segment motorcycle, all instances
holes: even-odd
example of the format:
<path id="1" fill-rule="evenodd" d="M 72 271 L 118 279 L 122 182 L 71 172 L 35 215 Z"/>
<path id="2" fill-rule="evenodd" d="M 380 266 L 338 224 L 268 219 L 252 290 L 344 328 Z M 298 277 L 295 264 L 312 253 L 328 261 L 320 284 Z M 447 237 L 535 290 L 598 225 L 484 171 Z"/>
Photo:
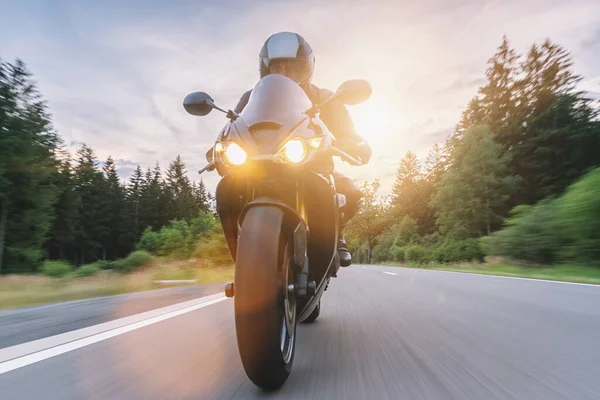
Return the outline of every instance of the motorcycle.
<path id="1" fill-rule="evenodd" d="M 291 371 L 295 352 L 297 324 L 314 322 L 319 316 L 322 296 L 332 277 L 336 277 L 340 266 L 337 250 L 340 210 L 345 204 L 345 197 L 337 193 L 332 175 L 333 167 L 332 157 L 336 156 L 354 165 L 361 165 L 361 161 L 349 155 L 337 146 L 335 138 L 318 116 L 320 107 L 334 99 L 348 105 L 364 102 L 371 96 L 371 85 L 362 79 L 344 82 L 332 97 L 320 104 L 312 104 L 304 90 L 294 81 L 284 75 L 270 74 L 261 79 L 252 91 L 247 105 L 240 114 L 219 108 L 208 94 L 201 92 L 190 93 L 184 100 L 184 108 L 190 115 L 203 116 L 215 109 L 224 113 L 229 119 L 207 156 L 209 164 L 198 172 L 217 170 L 221 178 L 216 190 L 216 210 L 222 225 L 228 247 L 235 262 L 235 281 L 226 285 L 225 292 L 228 297 L 234 297 L 235 326 L 239 352 L 246 374 L 254 384 L 264 389 L 276 389 L 286 381 Z"/>

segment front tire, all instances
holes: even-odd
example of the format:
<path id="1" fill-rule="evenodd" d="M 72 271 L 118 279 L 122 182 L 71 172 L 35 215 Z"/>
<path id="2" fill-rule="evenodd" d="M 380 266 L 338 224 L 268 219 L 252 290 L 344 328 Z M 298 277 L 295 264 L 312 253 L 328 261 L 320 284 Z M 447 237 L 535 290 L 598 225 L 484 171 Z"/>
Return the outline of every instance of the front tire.
<path id="1" fill-rule="evenodd" d="M 264 389 L 271 390 L 278 388 L 287 380 L 292 367 L 295 349 L 296 317 L 296 298 L 294 290 L 287 290 L 289 285 L 294 283 L 293 261 L 291 241 L 284 229 L 284 212 L 277 207 L 253 207 L 248 210 L 243 221 L 238 242 L 235 273 L 235 292 L 234 301 L 236 332 L 239 352 L 244 369 L 250 380 L 256 385 Z"/>

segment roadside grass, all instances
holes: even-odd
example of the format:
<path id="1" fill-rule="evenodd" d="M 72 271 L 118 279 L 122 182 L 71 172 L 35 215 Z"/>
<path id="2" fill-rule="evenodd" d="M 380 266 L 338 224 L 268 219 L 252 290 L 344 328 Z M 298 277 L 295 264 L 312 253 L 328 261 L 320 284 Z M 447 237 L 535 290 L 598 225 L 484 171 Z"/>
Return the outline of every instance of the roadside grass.
<path id="1" fill-rule="evenodd" d="M 155 280 L 196 280 L 193 284 L 219 283 L 233 280 L 234 270 L 233 266 L 227 267 L 211 267 L 198 260 L 178 262 L 156 259 L 146 268 L 127 274 L 111 271 L 100 271 L 92 276 L 78 277 L 73 273 L 61 278 L 54 278 L 38 275 L 9 275 L 0 277 L 0 309 L 8 309 L 103 296 L 165 288 L 167 286 L 154 283 Z M 168 284 L 168 287 L 190 285 L 190 283 L 177 284 Z"/>
<path id="2" fill-rule="evenodd" d="M 596 268 L 570 265 L 540 266 L 521 266 L 504 263 L 491 263 L 461 263 L 443 264 L 435 263 L 419 264 L 391 263 L 391 265 L 420 269 L 460 272 L 481 274 L 503 276 L 528 278 L 579 283 L 600 284 L 600 269 Z"/>

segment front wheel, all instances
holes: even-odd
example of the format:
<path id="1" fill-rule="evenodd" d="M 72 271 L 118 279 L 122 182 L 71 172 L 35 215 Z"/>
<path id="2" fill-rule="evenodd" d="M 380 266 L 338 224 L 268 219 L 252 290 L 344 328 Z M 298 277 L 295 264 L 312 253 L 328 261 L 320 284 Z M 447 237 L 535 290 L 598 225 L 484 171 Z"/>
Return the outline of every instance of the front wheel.
<path id="1" fill-rule="evenodd" d="M 235 294 L 234 301 L 236 332 L 239 352 L 245 372 L 253 383 L 264 389 L 276 389 L 286 381 L 290 373 L 294 359 L 296 324 L 296 300 L 295 291 L 287 289 L 294 283 L 293 258 L 293 251 L 289 237 L 283 228 L 283 211 L 275 207 L 254 207 L 249 209 L 243 221 L 238 242 L 235 273 Z"/>

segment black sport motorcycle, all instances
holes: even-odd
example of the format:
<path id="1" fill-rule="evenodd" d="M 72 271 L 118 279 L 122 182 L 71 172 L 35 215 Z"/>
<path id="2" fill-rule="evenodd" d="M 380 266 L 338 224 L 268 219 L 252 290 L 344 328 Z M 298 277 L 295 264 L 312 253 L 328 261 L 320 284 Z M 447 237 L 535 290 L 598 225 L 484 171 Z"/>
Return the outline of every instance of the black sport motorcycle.
<path id="1" fill-rule="evenodd" d="M 336 277 L 340 265 L 337 250 L 340 210 L 345 204 L 345 197 L 337 193 L 332 176 L 333 167 L 332 156 L 338 156 L 354 165 L 361 165 L 359 161 L 338 148 L 334 137 L 318 116 L 320 106 L 334 99 L 347 104 L 357 104 L 367 100 L 372 93 L 369 83 L 362 80 L 351 80 L 342 84 L 332 98 L 321 104 L 312 104 L 304 90 L 294 81 L 282 75 L 272 74 L 261 79 L 252 91 L 248 104 L 240 114 L 218 107 L 210 96 L 202 92 L 191 93 L 184 99 L 184 107 L 191 115 L 204 116 L 214 109 L 224 112 L 230 120 L 222 130 L 208 158 L 213 160 L 199 173 L 216 169 L 222 178 L 216 189 L 217 210 L 230 252 L 235 261 L 235 281 L 226 285 L 226 295 L 234 298 L 235 322 L 239 352 L 244 369 L 252 382 L 263 389 L 275 389 L 281 386 L 289 376 L 294 359 L 297 322 L 314 322 L 320 314 L 320 300 L 332 277 Z"/>

